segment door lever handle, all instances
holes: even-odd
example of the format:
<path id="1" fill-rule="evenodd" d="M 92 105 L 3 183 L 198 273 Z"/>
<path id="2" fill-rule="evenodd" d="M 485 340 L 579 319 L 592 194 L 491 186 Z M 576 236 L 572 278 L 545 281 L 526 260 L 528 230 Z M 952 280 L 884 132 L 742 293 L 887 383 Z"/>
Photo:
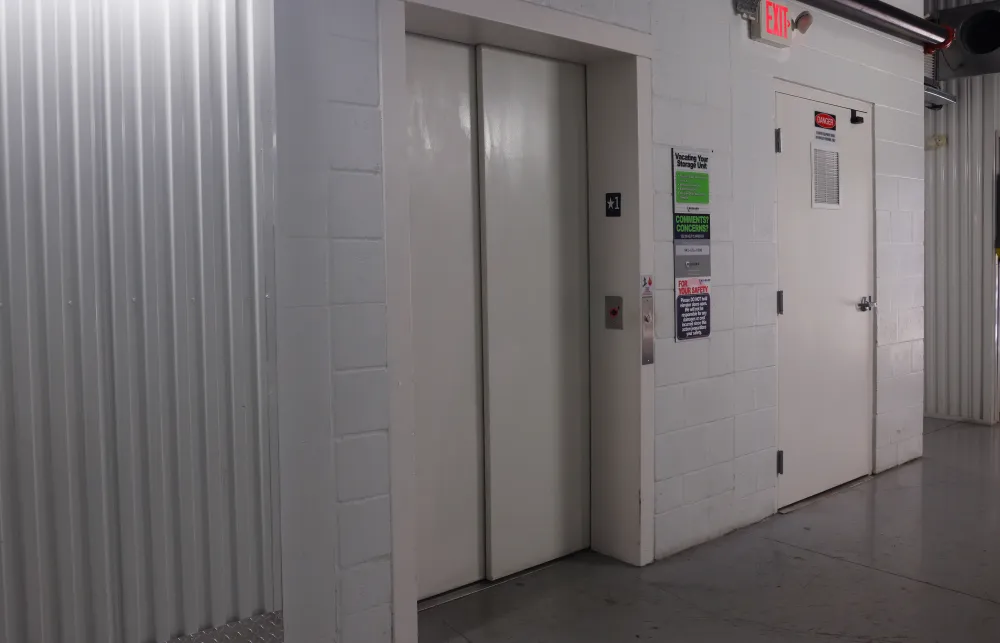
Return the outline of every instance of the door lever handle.
<path id="1" fill-rule="evenodd" d="M 872 296 L 865 296 L 858 302 L 857 307 L 858 311 L 862 312 L 866 312 L 871 310 L 877 307 L 877 303 L 874 301 Z"/>

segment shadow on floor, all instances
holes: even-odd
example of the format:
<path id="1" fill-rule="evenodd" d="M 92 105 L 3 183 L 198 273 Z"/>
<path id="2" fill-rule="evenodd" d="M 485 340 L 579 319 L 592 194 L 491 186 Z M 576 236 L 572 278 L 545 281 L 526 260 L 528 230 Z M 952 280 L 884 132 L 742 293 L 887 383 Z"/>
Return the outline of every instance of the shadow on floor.
<path id="1" fill-rule="evenodd" d="M 778 516 L 640 570 L 591 553 L 581 554 L 535 573 L 420 614 L 420 643 L 618 643 L 644 641 L 688 643 L 997 643 L 1000 639 L 1000 428 L 955 424 L 926 435 L 924 458 L 824 498 L 790 514 Z"/>

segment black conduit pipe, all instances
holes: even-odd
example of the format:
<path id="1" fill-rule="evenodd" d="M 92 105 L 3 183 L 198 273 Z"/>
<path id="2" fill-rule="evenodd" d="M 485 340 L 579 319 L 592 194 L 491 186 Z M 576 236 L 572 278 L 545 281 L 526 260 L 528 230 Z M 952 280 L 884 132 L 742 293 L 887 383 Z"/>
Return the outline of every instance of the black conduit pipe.
<path id="1" fill-rule="evenodd" d="M 936 23 L 893 6 L 880 0 L 799 0 L 803 3 L 853 21 L 860 24 L 898 37 L 914 43 L 924 45 L 926 51 L 930 52 L 947 48 L 954 39 L 954 30 L 950 27 Z"/>

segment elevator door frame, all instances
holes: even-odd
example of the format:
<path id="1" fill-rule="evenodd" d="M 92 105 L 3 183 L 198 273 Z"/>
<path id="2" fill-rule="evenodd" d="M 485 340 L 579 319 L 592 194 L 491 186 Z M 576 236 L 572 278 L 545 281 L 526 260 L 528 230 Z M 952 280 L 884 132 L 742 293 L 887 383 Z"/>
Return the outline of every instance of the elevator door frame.
<path id="1" fill-rule="evenodd" d="M 641 364 L 640 275 L 653 273 L 653 207 L 651 89 L 649 81 L 654 43 L 649 35 L 516 0 L 383 0 L 379 4 L 383 123 L 383 173 L 385 190 L 390 420 L 392 523 L 392 604 L 394 641 L 416 641 L 416 574 L 414 471 L 415 440 L 411 311 L 407 146 L 406 32 L 474 45 L 486 45 L 585 65 L 587 69 L 588 192 L 591 354 L 591 548 L 637 566 L 653 561 L 653 420 L 654 366 Z M 603 304 L 606 293 L 623 296 L 626 330 L 604 332 Z M 621 192 L 624 214 L 619 220 L 605 219 L 604 193 Z"/>

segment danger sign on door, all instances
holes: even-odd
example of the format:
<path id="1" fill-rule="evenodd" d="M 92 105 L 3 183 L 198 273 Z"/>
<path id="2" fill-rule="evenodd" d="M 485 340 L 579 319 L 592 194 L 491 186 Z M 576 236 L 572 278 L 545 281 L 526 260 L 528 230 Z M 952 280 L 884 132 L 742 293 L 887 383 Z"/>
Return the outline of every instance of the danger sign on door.
<path id="1" fill-rule="evenodd" d="M 815 139 L 830 143 L 836 143 L 837 117 L 833 114 L 825 112 L 815 111 L 814 120 L 816 130 Z"/>
<path id="2" fill-rule="evenodd" d="M 829 130 L 836 130 L 836 116 L 832 114 L 823 112 L 815 111 L 815 123 L 816 127 Z"/>

